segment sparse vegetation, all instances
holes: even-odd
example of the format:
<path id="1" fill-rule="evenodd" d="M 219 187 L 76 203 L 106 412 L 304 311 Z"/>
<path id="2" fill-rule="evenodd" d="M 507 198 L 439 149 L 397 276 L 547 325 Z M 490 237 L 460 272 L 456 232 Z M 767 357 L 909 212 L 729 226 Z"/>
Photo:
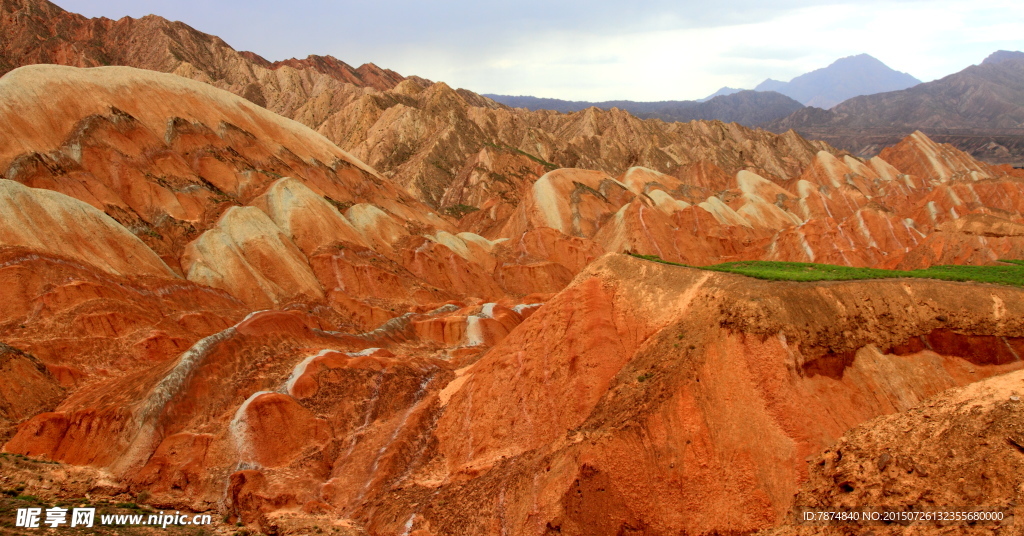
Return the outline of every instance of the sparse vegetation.
<path id="1" fill-rule="evenodd" d="M 559 166 L 553 163 L 547 161 L 514 147 L 505 144 L 485 143 L 486 146 L 501 150 L 504 150 L 514 152 L 526 157 L 540 164 L 549 170 L 559 169 Z"/>
<path id="2" fill-rule="evenodd" d="M 259 173 L 275 179 L 279 179 L 284 178 L 284 175 L 273 171 L 263 169 L 253 168 L 247 168 L 242 170 L 242 173 Z"/>
<path id="3" fill-rule="evenodd" d="M 454 218 L 459 219 L 472 212 L 478 211 L 480 209 L 473 206 L 462 204 L 457 204 L 443 209 L 443 213 Z"/>
<path id="4" fill-rule="evenodd" d="M 144 491 L 139 492 L 136 498 L 137 503 L 144 504 L 148 502 L 152 494 L 147 490 L 142 490 Z"/>
<path id="5" fill-rule="evenodd" d="M 760 279 L 778 281 L 830 281 L 899 278 L 921 278 L 951 281 L 967 281 L 1017 286 L 1024 286 L 1024 260 L 1004 260 L 1005 265 L 995 266 L 943 265 L 920 270 L 903 271 L 808 263 L 765 261 L 741 261 L 694 268 L 739 274 Z M 636 257 L 651 261 L 678 266 L 687 266 L 682 264 L 666 261 L 656 256 L 648 255 L 630 254 Z"/>
<path id="6" fill-rule="evenodd" d="M 447 162 L 435 161 L 431 161 L 430 164 L 434 167 L 447 175 L 454 177 L 455 173 L 451 171 L 450 166 Z"/>
<path id="7" fill-rule="evenodd" d="M 16 497 L 20 495 L 26 489 L 26 485 L 20 484 L 15 487 L 11 489 L 4 490 L 3 493 L 4 494 L 11 497 Z"/>
<path id="8" fill-rule="evenodd" d="M 344 213 L 348 209 L 355 205 L 351 202 L 341 202 L 334 199 L 328 196 L 324 196 L 325 200 L 336 208 L 339 212 Z"/>

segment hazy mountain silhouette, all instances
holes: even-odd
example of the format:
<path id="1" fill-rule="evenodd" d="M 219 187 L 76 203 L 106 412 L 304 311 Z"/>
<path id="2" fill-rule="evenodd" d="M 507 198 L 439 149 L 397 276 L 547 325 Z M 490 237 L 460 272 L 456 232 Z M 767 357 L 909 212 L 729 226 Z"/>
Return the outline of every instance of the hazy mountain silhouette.
<path id="1" fill-rule="evenodd" d="M 792 128 L 803 135 L 824 140 L 862 155 L 869 155 L 919 129 L 939 141 L 951 143 L 975 156 L 996 163 L 1020 163 L 1024 158 L 1024 53 L 1017 51 L 997 51 L 981 63 L 940 79 L 903 90 L 853 98 L 841 103 L 830 110 L 808 107 L 769 125 L 770 129 L 781 132 Z"/>
<path id="2" fill-rule="evenodd" d="M 741 88 L 734 88 L 726 86 L 719 89 L 719 90 L 714 93 L 706 97 L 701 99 L 697 99 L 698 102 L 705 102 L 719 96 L 730 95 L 744 90 Z"/>
<path id="3" fill-rule="evenodd" d="M 776 91 L 792 98 L 806 105 L 828 109 L 852 97 L 905 89 L 921 83 L 921 81 L 906 73 L 893 70 L 867 53 L 838 59 L 827 67 L 798 76 L 789 82 L 783 82 L 768 78 L 754 89 L 758 91 Z"/>
<path id="4" fill-rule="evenodd" d="M 718 120 L 726 122 L 735 122 L 750 126 L 765 124 L 785 117 L 804 107 L 800 103 L 779 93 L 747 90 L 734 90 L 734 92 L 710 97 L 706 100 L 642 102 L 623 100 L 596 102 L 563 100 L 528 96 L 484 95 L 499 103 L 518 108 L 526 108 L 530 110 L 551 110 L 567 113 L 580 111 L 592 107 L 606 110 L 617 108 L 644 119 L 656 118 L 666 121 Z M 733 88 L 723 88 L 719 93 Z"/>

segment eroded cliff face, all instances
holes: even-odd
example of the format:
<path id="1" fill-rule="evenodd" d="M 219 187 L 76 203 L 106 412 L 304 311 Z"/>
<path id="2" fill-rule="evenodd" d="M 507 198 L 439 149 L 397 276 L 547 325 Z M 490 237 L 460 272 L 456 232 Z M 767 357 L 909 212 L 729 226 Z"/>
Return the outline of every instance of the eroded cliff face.
<path id="1" fill-rule="evenodd" d="M 956 512 L 968 505 L 969 510 L 1001 513 L 1003 518 L 995 522 L 981 522 L 966 527 L 961 523 L 919 523 L 917 528 L 939 534 L 1014 534 L 1019 532 L 1018 521 L 1022 514 L 1022 432 L 1021 420 L 1024 373 L 1019 371 L 987 379 L 937 396 L 903 413 L 876 418 L 852 429 L 809 463 L 809 477 L 795 498 L 792 515 L 784 526 L 764 532 L 774 535 L 819 534 L 844 534 L 858 530 L 872 530 L 877 534 L 903 534 L 909 524 L 822 524 L 801 522 L 802 512 L 858 508 L 866 504 L 883 511 L 898 512 L 921 509 Z"/>
<path id="2" fill-rule="evenodd" d="M 397 529 L 406 518 L 434 533 L 612 534 L 630 530 L 646 534 L 703 533 L 757 530 L 784 520 L 799 482 L 807 478 L 807 458 L 833 442 L 847 429 L 874 416 L 904 410 L 945 389 L 1020 367 L 1021 323 L 1008 309 L 1024 306 L 1019 290 L 990 287 L 965 299 L 964 285 L 912 281 L 825 284 L 766 283 L 609 255 L 594 264 L 440 394 L 445 409 L 436 426 L 438 469 L 449 480 L 438 483 L 437 472 L 406 484 L 372 513 L 369 526 L 383 533 Z M 422 505 L 411 510 L 396 507 L 403 500 Z"/>
<path id="3" fill-rule="evenodd" d="M 424 529 L 425 533 L 592 534 L 629 530 L 652 534 L 752 531 L 784 522 L 800 483 L 808 479 L 806 459 L 835 442 L 845 431 L 876 416 L 903 411 L 944 390 L 1024 366 L 1024 292 L 1013 288 L 916 280 L 817 284 L 769 283 L 609 254 L 582 271 L 571 285 L 534 311 L 489 304 L 468 317 L 466 343 L 491 346 L 485 354 L 470 358 L 417 351 L 405 334 L 418 333 L 420 338 L 458 328 L 439 310 L 358 337 L 324 331 L 321 320 L 303 311 L 258 313 L 199 341 L 181 355 L 119 377 L 94 381 L 65 399 L 55 411 L 27 420 L 5 447 L 6 451 L 107 468 L 132 490 L 148 490 L 156 503 L 200 510 L 217 508 L 270 531 L 285 513 L 301 511 L 311 524 L 339 515 L 352 518 L 373 535 Z"/>

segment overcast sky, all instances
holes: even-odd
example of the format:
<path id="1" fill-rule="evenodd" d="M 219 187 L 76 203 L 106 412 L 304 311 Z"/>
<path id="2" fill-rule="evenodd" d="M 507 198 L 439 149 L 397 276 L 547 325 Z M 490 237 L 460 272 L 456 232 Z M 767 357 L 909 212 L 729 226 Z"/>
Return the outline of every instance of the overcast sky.
<path id="1" fill-rule="evenodd" d="M 406 75 L 414 74 L 478 92 L 585 100 L 674 100 L 702 98 L 723 86 L 750 88 L 769 77 L 785 81 L 845 56 L 867 52 L 893 68 L 929 82 L 979 62 L 996 49 L 1024 50 L 1024 3 L 1019 0 L 962 1 L 946 0 L 857 1 L 793 0 L 643 1 L 604 0 L 551 2 L 539 0 L 492 2 L 465 0 L 446 2 L 393 0 L 55 0 L 63 8 L 89 16 L 138 17 L 153 13 L 219 36 L 238 50 L 251 50 L 271 60 L 330 54 L 356 67 L 368 61 Z"/>

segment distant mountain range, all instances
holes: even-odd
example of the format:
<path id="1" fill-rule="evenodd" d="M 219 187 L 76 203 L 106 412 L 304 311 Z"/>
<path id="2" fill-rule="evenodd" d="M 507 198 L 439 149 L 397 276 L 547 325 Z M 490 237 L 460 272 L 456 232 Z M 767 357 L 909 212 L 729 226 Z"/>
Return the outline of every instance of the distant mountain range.
<path id="1" fill-rule="evenodd" d="M 906 89 L 921 83 L 918 79 L 906 73 L 893 70 L 867 53 L 839 59 L 827 67 L 815 70 L 797 77 L 788 82 L 784 82 L 768 79 L 755 87 L 755 91 L 775 91 L 792 98 L 807 106 L 828 109 L 852 97 Z"/>
<path id="2" fill-rule="evenodd" d="M 701 99 L 697 99 L 698 102 L 704 102 L 716 97 L 721 96 L 734 94 L 744 90 L 741 88 L 734 88 L 725 86 L 720 89 L 707 97 Z"/>
<path id="3" fill-rule="evenodd" d="M 837 60 L 827 67 L 801 75 L 788 82 L 767 79 L 753 90 L 725 87 L 702 99 L 685 101 L 640 102 L 624 100 L 596 102 L 563 100 L 537 97 L 484 94 L 495 101 L 509 106 L 534 110 L 551 110 L 567 113 L 579 111 L 593 106 L 602 109 L 618 108 L 641 118 L 655 118 L 667 121 L 718 120 L 756 126 L 781 119 L 806 106 L 828 108 L 850 97 L 902 89 L 919 84 L 919 80 L 907 74 L 894 70 L 866 53 Z"/>
<path id="4" fill-rule="evenodd" d="M 822 140 L 864 156 L 875 154 L 881 148 L 917 130 L 921 130 L 937 141 L 948 142 L 992 163 L 1009 163 L 1020 165 L 1024 160 L 1024 52 L 999 51 L 992 54 L 981 63 L 940 79 L 903 90 L 856 97 L 845 101 L 830 110 L 808 107 L 768 125 L 771 130 L 781 132 L 792 129 L 805 136 Z"/>
<path id="5" fill-rule="evenodd" d="M 642 118 L 657 118 L 667 121 L 718 120 L 762 127 L 780 133 L 792 129 L 808 139 L 819 139 L 860 156 L 872 157 L 882 148 L 896 143 L 918 129 L 937 141 L 950 144 L 988 162 L 1024 166 L 1024 51 L 997 51 L 977 65 L 935 81 L 922 83 L 911 75 L 893 70 L 873 57 L 863 54 L 839 59 L 827 67 L 810 72 L 786 82 L 768 79 L 751 91 L 725 87 L 701 100 L 652 102 L 616 101 L 594 102 L 488 95 L 494 101 L 514 107 L 574 112 L 593 106 L 604 109 L 615 107 Z"/>
<path id="6" fill-rule="evenodd" d="M 750 126 L 765 124 L 785 117 L 803 108 L 802 104 L 778 92 L 763 92 L 748 90 L 737 90 L 729 93 L 717 94 L 703 100 L 682 101 L 639 102 L 624 100 L 596 102 L 564 100 L 526 96 L 515 96 L 488 94 L 484 96 L 507 106 L 532 110 L 552 110 L 565 113 L 577 112 L 592 107 L 607 110 L 617 108 L 643 119 L 654 118 L 666 121 L 720 120 L 726 122 L 735 122 Z M 722 93 L 732 88 L 724 88 L 717 93 Z"/>

